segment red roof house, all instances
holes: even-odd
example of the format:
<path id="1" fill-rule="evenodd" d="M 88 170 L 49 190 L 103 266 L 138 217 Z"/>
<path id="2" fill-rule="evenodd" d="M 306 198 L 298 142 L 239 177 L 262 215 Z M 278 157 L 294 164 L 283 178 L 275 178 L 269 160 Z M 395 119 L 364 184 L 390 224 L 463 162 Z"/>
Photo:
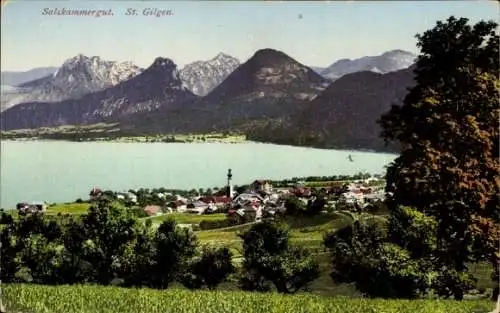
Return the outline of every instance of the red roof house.
<path id="1" fill-rule="evenodd" d="M 150 216 L 152 216 L 158 214 L 160 211 L 161 213 L 161 207 L 156 205 L 149 205 L 144 208 L 144 211 Z"/>

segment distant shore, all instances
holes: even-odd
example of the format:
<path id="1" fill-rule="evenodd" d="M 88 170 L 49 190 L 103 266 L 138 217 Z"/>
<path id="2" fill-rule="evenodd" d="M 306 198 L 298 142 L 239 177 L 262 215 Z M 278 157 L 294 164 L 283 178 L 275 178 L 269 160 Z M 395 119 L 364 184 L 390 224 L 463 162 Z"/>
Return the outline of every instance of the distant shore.
<path id="1" fill-rule="evenodd" d="M 192 133 L 182 134 L 136 134 L 123 131 L 116 127 L 116 124 L 93 124 L 95 125 L 77 126 L 64 126 L 33 129 L 25 129 L 6 131 L 0 132 L 0 139 L 4 141 L 8 140 L 15 141 L 57 140 L 75 142 L 92 142 L 96 141 L 115 142 L 132 142 L 136 143 L 143 142 L 184 143 L 238 143 L 247 142 L 246 135 L 236 134 L 212 133 L 190 134 Z"/>
<path id="2" fill-rule="evenodd" d="M 212 138 L 201 135 L 198 137 L 188 138 L 184 139 L 180 139 L 176 136 L 173 140 L 164 136 L 137 136 L 115 137 L 88 138 L 70 139 L 59 139 L 43 137 L 28 137 L 6 138 L 1 138 L 1 141 L 56 141 L 79 142 L 102 142 L 125 143 L 227 143 L 231 144 L 242 143 L 248 143 L 253 141 L 246 140 L 244 136 L 235 136 L 224 138 Z"/>

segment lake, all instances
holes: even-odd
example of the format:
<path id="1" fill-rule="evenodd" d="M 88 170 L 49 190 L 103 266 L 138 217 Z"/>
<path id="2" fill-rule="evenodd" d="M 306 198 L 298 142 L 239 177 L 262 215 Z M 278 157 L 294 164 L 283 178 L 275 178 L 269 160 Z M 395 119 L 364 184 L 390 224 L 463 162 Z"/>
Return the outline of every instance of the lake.
<path id="1" fill-rule="evenodd" d="M 10 92 L 16 91 L 17 89 L 16 87 L 7 85 L 0 85 L 0 91 L 1 93 Z"/>
<path id="2" fill-rule="evenodd" d="M 227 144 L 215 143 L 186 144 L 182 143 L 130 143 L 43 141 L 2 141 L 1 145 L 0 206 L 4 208 L 13 208 L 17 202 L 26 201 L 70 202 L 78 198 L 86 199 L 90 190 L 95 187 L 117 191 L 140 188 L 157 188 L 162 187 L 176 189 L 209 188 L 225 186 L 227 169 L 231 167 L 233 174 L 233 183 L 237 185 L 249 183 L 256 179 L 279 179 L 309 176 L 325 176 L 343 174 L 354 174 L 359 172 L 384 173 L 384 167 L 397 156 L 392 154 L 351 151 L 327 150 L 256 143 Z M 353 163 L 347 158 L 352 155 Z"/>

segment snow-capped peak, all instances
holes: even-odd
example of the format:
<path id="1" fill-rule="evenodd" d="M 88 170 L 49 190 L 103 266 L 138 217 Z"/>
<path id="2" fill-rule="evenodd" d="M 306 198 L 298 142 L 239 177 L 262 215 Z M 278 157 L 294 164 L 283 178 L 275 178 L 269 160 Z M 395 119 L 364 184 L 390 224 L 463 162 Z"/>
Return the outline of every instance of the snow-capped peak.
<path id="1" fill-rule="evenodd" d="M 209 60 L 205 61 L 197 61 L 186 65 L 180 72 L 181 77 L 191 91 L 196 94 L 203 96 L 207 94 L 217 86 L 240 65 L 239 60 L 222 52 L 221 52 Z"/>
<path id="2" fill-rule="evenodd" d="M 131 78 L 142 72 L 142 69 L 132 63 L 131 61 L 121 62 L 103 60 L 98 56 L 89 57 L 79 53 L 77 56 L 66 60 L 53 76 L 55 79 L 69 81 L 74 81 L 82 83 L 91 81 L 104 87 L 114 86 L 115 85 Z"/>
<path id="3" fill-rule="evenodd" d="M 86 94 L 99 91 L 106 88 L 111 87 L 134 77 L 144 70 L 129 61 L 125 62 L 120 62 L 103 60 L 98 56 L 89 57 L 82 54 L 79 54 L 64 61 L 62 65 L 51 75 L 22 84 L 22 93 L 19 93 L 12 105 L 18 103 L 30 101 L 42 101 L 49 102 L 65 100 L 71 98 L 79 98 Z"/>

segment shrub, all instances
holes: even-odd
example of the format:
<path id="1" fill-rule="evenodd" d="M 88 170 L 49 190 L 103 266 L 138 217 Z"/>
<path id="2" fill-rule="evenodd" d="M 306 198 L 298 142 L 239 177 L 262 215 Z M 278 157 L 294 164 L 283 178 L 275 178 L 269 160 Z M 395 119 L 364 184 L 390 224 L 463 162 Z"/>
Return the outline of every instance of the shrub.
<path id="1" fill-rule="evenodd" d="M 228 248 L 217 248 L 205 247 L 200 258 L 196 260 L 189 266 L 187 274 L 183 277 L 182 282 L 185 286 L 191 289 L 197 289 L 206 286 L 210 289 L 214 289 L 221 283 L 227 279 L 229 275 L 235 271 L 235 268 L 232 263 L 232 254 Z"/>
<path id="2" fill-rule="evenodd" d="M 300 248 L 289 248 L 289 235 L 288 228 L 282 224 L 266 221 L 254 225 L 247 231 L 240 236 L 243 240 L 244 256 L 242 277 L 240 279 L 240 286 L 248 290 L 254 288 L 258 290 L 269 290 L 269 282 L 275 286 L 278 292 L 285 293 L 294 293 L 300 290 L 306 289 L 311 282 L 319 276 L 319 265 L 311 256 L 310 251 Z"/>

